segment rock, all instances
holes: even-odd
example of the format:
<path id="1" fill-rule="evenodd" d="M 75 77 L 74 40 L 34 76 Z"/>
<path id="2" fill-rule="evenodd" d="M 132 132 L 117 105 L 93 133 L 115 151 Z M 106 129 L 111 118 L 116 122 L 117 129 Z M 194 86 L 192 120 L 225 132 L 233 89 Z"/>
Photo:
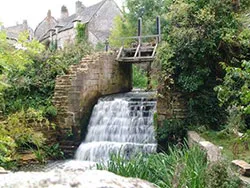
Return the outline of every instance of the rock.
<path id="1" fill-rule="evenodd" d="M 193 131 L 189 131 L 188 134 L 188 138 L 189 146 L 192 147 L 193 145 L 197 145 L 206 152 L 207 156 L 207 160 L 210 162 L 214 162 L 219 161 L 222 159 L 221 149 L 215 145 L 210 142 L 207 141 L 203 138 L 199 136 L 199 134 Z"/>
<path id="2" fill-rule="evenodd" d="M 70 171 L 60 170 L 55 170 L 47 172 L 20 172 L 3 175 L 0 176 L 0 187 L 9 188 L 34 187 L 57 187 L 64 188 L 68 187 L 100 188 L 108 187 L 109 188 L 155 188 L 157 187 L 147 181 L 134 178 L 127 178 L 116 175 L 110 172 L 97 170 L 89 170 L 85 171 L 77 170 Z"/>
<path id="3" fill-rule="evenodd" d="M 206 141 L 202 141 L 200 142 L 199 143 L 202 149 L 206 151 L 207 156 L 207 160 L 210 162 L 214 162 L 219 161 L 222 159 L 221 150 L 219 149 L 220 148 L 210 142 Z"/>
<path id="4" fill-rule="evenodd" d="M 249 164 L 246 162 L 242 160 L 233 160 L 232 163 L 234 166 L 238 168 L 238 172 L 242 175 L 245 176 L 250 177 L 250 164 Z"/>

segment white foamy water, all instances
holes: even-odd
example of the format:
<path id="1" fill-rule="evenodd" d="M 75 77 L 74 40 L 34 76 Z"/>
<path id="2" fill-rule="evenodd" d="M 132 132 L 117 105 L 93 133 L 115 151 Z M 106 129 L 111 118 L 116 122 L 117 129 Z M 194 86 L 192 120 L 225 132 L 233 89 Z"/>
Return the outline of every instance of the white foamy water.
<path id="1" fill-rule="evenodd" d="M 85 160 L 99 162 L 108 160 L 111 153 L 120 154 L 128 157 L 139 152 L 148 153 L 156 152 L 156 143 L 153 124 L 153 114 L 155 110 L 156 100 L 150 99 L 148 95 L 152 95 L 152 93 L 146 94 L 138 94 L 130 93 L 123 96 L 120 94 L 100 99 L 98 103 L 94 108 L 92 114 L 88 127 L 88 132 L 85 140 L 79 147 L 76 153 L 76 160 Z"/>

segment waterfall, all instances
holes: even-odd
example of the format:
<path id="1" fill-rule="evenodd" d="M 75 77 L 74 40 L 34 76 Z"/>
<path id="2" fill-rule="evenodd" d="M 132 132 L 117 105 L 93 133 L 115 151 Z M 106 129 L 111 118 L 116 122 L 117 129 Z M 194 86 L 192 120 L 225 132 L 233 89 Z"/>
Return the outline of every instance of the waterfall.
<path id="1" fill-rule="evenodd" d="M 113 95 L 99 99 L 98 103 L 94 107 L 88 127 L 88 132 L 84 141 L 77 150 L 76 155 L 76 160 L 85 160 L 99 162 L 108 160 L 111 153 L 120 154 L 128 157 L 139 152 L 148 153 L 156 152 L 156 143 L 153 124 L 153 115 L 155 111 L 156 101 L 151 97 L 155 94 L 151 92 L 148 93 L 144 92 L 129 92 L 131 93 Z"/>

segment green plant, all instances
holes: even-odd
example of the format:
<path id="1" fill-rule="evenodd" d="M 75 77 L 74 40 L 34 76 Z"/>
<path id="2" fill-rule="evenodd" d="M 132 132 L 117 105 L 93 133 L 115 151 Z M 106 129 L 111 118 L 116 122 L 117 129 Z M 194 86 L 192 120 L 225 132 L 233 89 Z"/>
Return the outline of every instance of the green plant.
<path id="1" fill-rule="evenodd" d="M 40 149 L 36 149 L 38 150 L 33 150 L 34 155 L 35 153 L 36 158 L 40 163 L 45 164 L 46 162 L 46 155 L 44 151 Z"/>
<path id="2" fill-rule="evenodd" d="M 76 42 L 79 43 L 86 42 L 87 38 L 86 31 L 87 26 L 85 25 L 87 24 L 77 23 L 76 32 L 77 30 L 76 34 L 77 32 L 76 37 Z"/>
<path id="3" fill-rule="evenodd" d="M 33 148 L 39 148 L 44 144 L 45 140 L 44 136 L 41 132 L 35 131 L 35 128 L 38 127 L 48 126 L 50 125 L 47 119 L 42 116 L 42 113 L 33 109 L 29 109 L 26 111 L 23 110 L 14 114 L 9 115 L 6 121 L 6 124 L 3 124 L 2 126 L 8 136 L 12 138 L 15 142 L 18 150 L 28 149 Z"/>
<path id="4" fill-rule="evenodd" d="M 189 110 L 189 119 L 187 123 L 196 127 L 205 126 L 215 129 L 222 129 L 221 125 L 225 124 L 226 115 L 225 110 L 226 106 L 219 106 L 219 101 L 214 90 L 215 87 L 221 84 L 225 73 L 221 66 L 220 62 L 224 62 L 228 65 L 232 65 L 236 62 L 241 62 L 242 58 L 249 59 L 249 40 L 246 39 L 249 34 L 249 29 L 245 27 L 244 22 L 240 18 L 246 13 L 244 12 L 250 5 L 244 0 L 240 10 L 236 12 L 232 7 L 232 0 L 219 1 L 213 0 L 207 1 L 203 0 L 199 1 L 191 0 L 177 0 L 172 3 L 164 17 L 167 24 L 163 31 L 164 33 L 163 42 L 157 53 L 157 58 L 161 67 L 160 86 L 162 93 L 169 91 L 176 91 L 184 93 L 187 99 Z M 244 91 L 250 90 L 245 86 Z"/>
<path id="5" fill-rule="evenodd" d="M 144 71 L 140 68 L 135 65 L 133 65 L 133 87 L 136 88 L 147 88 L 147 85 L 148 79 L 146 75 L 146 71 Z"/>
<path id="6" fill-rule="evenodd" d="M 250 124 L 247 120 L 250 116 L 250 94 L 249 90 L 250 80 L 250 61 L 244 60 L 240 62 L 236 62 L 231 66 L 224 63 L 222 65 L 226 72 L 226 74 L 224 78 L 223 83 L 215 88 L 218 94 L 218 97 L 222 105 L 226 106 L 228 110 L 229 115 L 228 120 L 229 127 L 233 128 L 237 130 L 241 129 L 242 130 L 250 128 Z M 247 34 L 250 35 L 250 29 Z"/>
<path id="7" fill-rule="evenodd" d="M 44 146 L 43 149 L 45 153 L 47 158 L 55 160 L 64 159 L 64 154 L 62 150 L 61 151 L 60 147 L 58 143 L 50 146 Z"/>
<path id="8" fill-rule="evenodd" d="M 1 129 L 0 134 L 0 166 L 5 168 L 9 169 L 11 165 L 14 161 L 16 145 L 15 141 L 10 137 L 5 135 L 5 134 Z"/>
<path id="9" fill-rule="evenodd" d="M 50 119 L 54 117 L 56 117 L 57 113 L 57 108 L 56 107 L 51 105 L 52 106 L 48 106 L 45 110 L 44 113 L 45 117 L 50 118 Z"/>
<path id="10" fill-rule="evenodd" d="M 157 127 L 156 132 L 156 138 L 158 142 L 158 151 L 167 151 L 170 146 L 177 145 L 182 145 L 182 142 L 183 144 L 187 133 L 187 128 L 185 125 L 184 121 L 175 119 L 171 120 L 165 120 L 163 123 L 163 125 Z"/>
<path id="11" fill-rule="evenodd" d="M 52 98 L 54 91 L 56 76 L 66 74 L 70 65 L 74 64 L 78 64 L 85 55 L 89 54 L 91 50 L 89 46 L 84 42 L 66 46 L 63 50 L 52 52 L 47 51 L 36 56 L 32 57 L 33 63 L 26 65 L 23 70 L 13 68 L 6 78 L 7 82 L 10 85 L 4 91 L 2 95 L 4 103 L 3 104 L 4 108 L 2 110 L 5 115 L 19 111 L 23 109 L 26 110 L 31 107 L 44 111 L 45 116 L 47 111 L 52 114 L 47 114 L 48 116 L 53 117 L 55 114 L 55 109 L 52 109 Z"/>
<path id="12" fill-rule="evenodd" d="M 146 155 L 139 154 L 133 157 L 129 160 L 124 157 L 117 155 L 112 155 L 110 160 L 107 165 L 101 164 L 97 165 L 98 169 L 104 169 L 125 177 L 134 177 L 143 179 L 151 182 L 161 187 L 167 188 L 178 187 L 187 187 L 200 188 L 205 187 L 205 170 L 207 166 L 205 159 L 205 154 L 201 150 L 196 147 L 189 149 L 185 146 L 182 150 L 175 147 L 172 149 L 170 148 L 168 154 L 164 153 Z"/>
<path id="13" fill-rule="evenodd" d="M 239 188 L 241 183 L 239 178 L 233 175 L 230 175 L 231 172 L 230 171 L 226 162 L 216 162 L 218 163 L 214 163 L 210 164 L 208 169 L 206 173 L 206 187 L 209 188 Z"/>

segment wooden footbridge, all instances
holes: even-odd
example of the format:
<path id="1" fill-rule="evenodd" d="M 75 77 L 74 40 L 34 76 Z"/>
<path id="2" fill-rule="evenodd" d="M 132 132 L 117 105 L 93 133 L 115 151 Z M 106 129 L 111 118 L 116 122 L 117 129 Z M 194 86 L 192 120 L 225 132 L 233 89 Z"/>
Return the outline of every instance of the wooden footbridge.
<path id="1" fill-rule="evenodd" d="M 152 62 L 154 61 L 158 45 L 161 40 L 160 17 L 157 17 L 156 22 L 157 35 L 152 35 L 142 36 L 142 20 L 140 17 L 138 20 L 138 36 L 128 37 L 121 38 L 122 46 L 121 46 L 118 54 L 116 59 L 118 62 L 125 63 L 137 63 Z M 125 47 L 125 41 L 133 41 L 133 42 L 130 47 Z"/>

